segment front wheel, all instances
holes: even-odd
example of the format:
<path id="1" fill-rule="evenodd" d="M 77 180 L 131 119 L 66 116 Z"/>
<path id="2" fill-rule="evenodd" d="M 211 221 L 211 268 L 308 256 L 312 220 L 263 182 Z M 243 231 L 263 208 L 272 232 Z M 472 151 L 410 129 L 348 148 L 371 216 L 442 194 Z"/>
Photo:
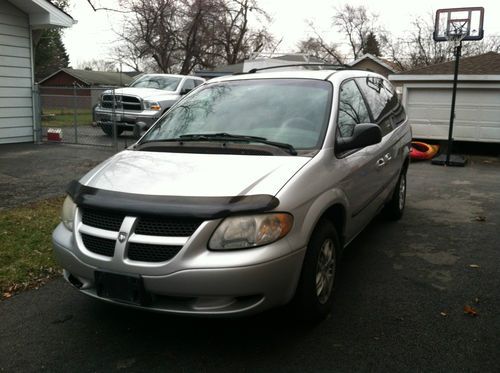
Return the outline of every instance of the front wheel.
<path id="1" fill-rule="evenodd" d="M 110 126 L 101 126 L 102 131 L 107 135 L 109 136 L 113 136 L 113 128 Z M 116 130 L 117 137 L 118 136 L 120 136 L 124 130 L 121 128 L 117 127 Z"/>
<path id="2" fill-rule="evenodd" d="M 333 303 L 333 293 L 338 264 L 339 252 L 340 248 L 338 236 L 334 226 L 330 221 L 324 220 L 319 223 L 314 232 L 310 240 L 304 261 L 301 276 L 293 303 L 300 319 L 315 321 L 324 319 L 330 311 Z"/>
<path id="3" fill-rule="evenodd" d="M 403 170 L 401 173 L 394 191 L 390 201 L 386 205 L 384 209 L 384 214 L 388 219 L 393 220 L 399 220 L 403 215 L 404 210 L 406 202 L 406 170 Z"/>

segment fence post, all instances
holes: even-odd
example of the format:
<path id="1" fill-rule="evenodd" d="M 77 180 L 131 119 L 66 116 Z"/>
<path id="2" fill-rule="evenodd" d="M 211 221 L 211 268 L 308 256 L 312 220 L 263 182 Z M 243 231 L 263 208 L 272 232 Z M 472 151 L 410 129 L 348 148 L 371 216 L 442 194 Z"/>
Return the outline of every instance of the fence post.
<path id="1" fill-rule="evenodd" d="M 116 152 L 118 151 L 117 131 L 116 122 L 116 102 L 115 89 L 114 87 L 112 92 L 113 96 L 112 113 L 113 140 L 113 145 Z"/>
<path id="2" fill-rule="evenodd" d="M 74 108 L 73 113 L 74 136 L 75 140 L 74 140 L 77 145 L 78 143 L 78 137 L 77 118 L 77 90 L 75 82 L 73 85 L 73 104 Z"/>
<path id="3" fill-rule="evenodd" d="M 34 130 L 34 142 L 37 144 L 41 144 L 43 139 L 42 125 L 41 120 L 41 103 L 40 92 L 38 83 L 35 83 L 33 89 L 33 108 Z"/>

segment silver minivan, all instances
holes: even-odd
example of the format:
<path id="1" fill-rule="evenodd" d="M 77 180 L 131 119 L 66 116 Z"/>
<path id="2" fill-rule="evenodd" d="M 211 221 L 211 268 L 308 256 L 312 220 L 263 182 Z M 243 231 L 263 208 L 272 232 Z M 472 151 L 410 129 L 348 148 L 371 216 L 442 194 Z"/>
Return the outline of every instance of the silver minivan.
<path id="1" fill-rule="evenodd" d="M 99 165 L 79 180 L 70 183 L 62 211 L 62 220 L 53 233 L 54 251 L 68 282 L 87 295 L 118 304 L 171 313 L 201 315 L 245 315 L 290 303 L 304 318 L 319 319 L 328 314 L 332 304 L 335 279 L 342 251 L 381 210 L 391 219 L 402 217 L 406 195 L 406 177 L 411 131 L 403 108 L 393 87 L 384 77 L 370 72 L 351 70 L 295 71 L 257 72 L 213 79 L 198 87 L 175 104 L 138 142 Z"/>

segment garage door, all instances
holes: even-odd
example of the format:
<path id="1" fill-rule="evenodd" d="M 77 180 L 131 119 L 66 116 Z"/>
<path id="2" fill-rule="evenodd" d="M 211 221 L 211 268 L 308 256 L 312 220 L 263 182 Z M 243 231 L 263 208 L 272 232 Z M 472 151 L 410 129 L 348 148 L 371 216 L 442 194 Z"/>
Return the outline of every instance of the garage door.
<path id="1" fill-rule="evenodd" d="M 455 140 L 486 142 L 500 142 L 500 89 L 458 89 L 457 94 L 453 136 Z M 407 93 L 406 108 L 413 131 L 413 137 L 421 139 L 447 139 L 450 115 L 452 89 L 408 88 Z"/>

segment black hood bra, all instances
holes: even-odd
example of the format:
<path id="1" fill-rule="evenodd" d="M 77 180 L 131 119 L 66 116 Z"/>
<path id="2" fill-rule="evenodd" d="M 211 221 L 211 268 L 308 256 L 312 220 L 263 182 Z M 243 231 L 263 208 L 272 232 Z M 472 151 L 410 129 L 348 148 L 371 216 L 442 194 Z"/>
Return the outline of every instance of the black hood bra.
<path id="1" fill-rule="evenodd" d="M 239 213 L 256 213 L 269 211 L 279 206 L 279 200 L 272 195 L 262 194 L 246 196 L 212 197 L 170 196 L 146 195 L 105 190 L 82 185 L 79 181 L 74 180 L 67 186 L 67 192 L 78 206 L 96 209 L 109 210 L 128 214 L 181 217 L 194 217 L 206 219 L 216 219 Z"/>

